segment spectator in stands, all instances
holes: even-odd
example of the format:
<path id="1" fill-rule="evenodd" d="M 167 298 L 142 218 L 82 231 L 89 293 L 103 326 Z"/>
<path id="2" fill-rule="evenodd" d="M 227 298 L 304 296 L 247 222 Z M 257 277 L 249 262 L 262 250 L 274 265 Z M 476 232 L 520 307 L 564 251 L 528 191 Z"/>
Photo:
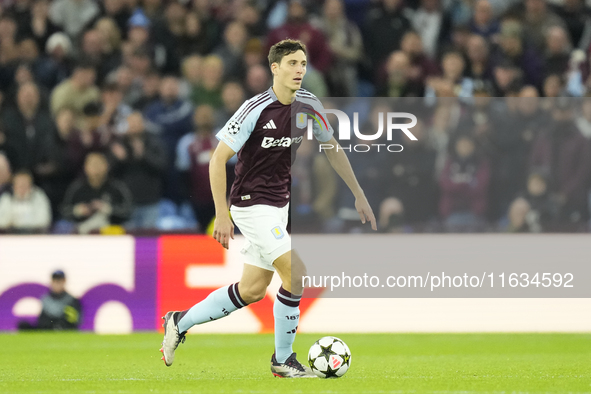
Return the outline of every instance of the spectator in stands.
<path id="1" fill-rule="evenodd" d="M 148 131 L 156 134 L 161 138 L 166 148 L 166 154 L 169 159 L 168 166 L 165 178 L 164 196 L 176 202 L 180 201 L 179 186 L 179 176 L 174 167 L 176 156 L 176 147 L 181 137 L 193 129 L 192 120 L 193 108 L 190 102 L 183 100 L 179 97 L 179 82 L 176 77 L 168 76 L 162 79 L 159 91 L 160 95 L 158 99 L 146 108 L 144 115 L 147 122 L 145 127 Z"/>
<path id="2" fill-rule="evenodd" d="M 79 62 L 76 66 L 71 77 L 60 84 L 53 90 L 51 97 L 51 111 L 54 116 L 61 109 L 65 107 L 72 108 L 75 112 L 77 123 L 81 123 L 83 109 L 87 104 L 100 100 L 100 90 L 95 86 L 96 72 L 92 64 L 85 62 Z"/>
<path id="3" fill-rule="evenodd" d="M 324 33 L 327 38 L 329 46 L 333 54 L 333 62 L 327 74 L 327 80 L 330 90 L 332 96 L 341 97 L 351 97 L 357 95 L 357 69 L 363 54 L 363 40 L 359 28 L 352 22 L 348 20 L 345 12 L 344 5 L 342 0 L 329 0 L 324 3 L 322 24 Z"/>
<path id="4" fill-rule="evenodd" d="M 110 152 L 113 159 L 113 175 L 124 183 L 130 191 L 133 199 L 133 207 L 130 220 L 126 224 L 126 228 L 131 230 L 142 229 L 155 229 L 159 213 L 159 201 L 162 196 L 162 176 L 167 164 L 165 150 L 159 138 L 152 134 L 145 132 L 143 116 L 140 112 L 133 112 L 126 118 L 127 129 L 124 134 L 110 144 Z"/>
<path id="5" fill-rule="evenodd" d="M 53 133 L 52 137 L 48 144 L 43 146 L 41 156 L 45 160 L 36 167 L 36 178 L 39 185 L 46 193 L 51 203 L 52 209 L 52 216 L 55 218 L 59 217 L 59 205 L 63 200 L 65 191 L 81 169 L 85 153 L 81 139 L 80 131 L 75 128 L 73 112 L 67 108 L 64 108 L 58 112 L 55 120 L 57 132 Z"/>
<path id="6" fill-rule="evenodd" d="M 0 122 L 0 154 L 6 157 L 12 169 L 13 168 L 21 168 L 20 162 L 20 158 L 17 150 L 7 139 L 6 133 L 2 124 Z"/>
<path id="7" fill-rule="evenodd" d="M 496 96 L 501 97 L 513 96 L 517 94 L 522 87 L 524 78 L 523 71 L 509 60 L 504 60 L 500 63 L 495 65 L 493 69 L 494 83 L 496 94 Z"/>
<path id="8" fill-rule="evenodd" d="M 95 23 L 94 28 L 100 33 L 102 40 L 102 56 L 108 60 L 109 66 L 108 68 L 111 72 L 121 61 L 121 31 L 114 20 L 104 16 Z"/>
<path id="9" fill-rule="evenodd" d="M 49 200 L 43 190 L 33 184 L 33 178 L 31 173 L 27 171 L 19 171 L 14 174 L 12 181 L 12 190 L 2 194 L 0 198 L 0 229 L 7 230 L 13 232 L 39 232 L 46 231 L 49 227 L 51 223 L 51 209 Z"/>
<path id="10" fill-rule="evenodd" d="M 517 101 L 517 113 L 515 117 L 511 119 L 513 127 L 518 134 L 522 145 L 522 164 L 519 168 L 526 172 L 526 165 L 527 161 L 526 156 L 528 156 L 531 149 L 531 145 L 538 134 L 550 121 L 549 116 L 542 108 L 541 101 L 539 97 L 539 93 L 535 87 L 531 86 L 525 86 L 520 90 L 519 95 L 521 99 Z"/>
<path id="11" fill-rule="evenodd" d="M 575 48 L 585 49 L 589 46 L 591 37 L 585 35 L 585 29 L 589 28 L 588 11 L 587 6 L 583 0 L 567 0 L 562 3 L 562 7 L 555 8 L 557 14 L 565 24 L 570 38 Z"/>
<path id="12" fill-rule="evenodd" d="M 492 6 L 489 0 L 479 0 L 474 3 L 473 19 L 470 23 L 470 28 L 471 32 L 484 38 L 495 42 L 498 37 L 497 36 L 500 31 L 500 26 L 497 20 L 494 18 Z"/>
<path id="13" fill-rule="evenodd" d="M 506 231 L 512 233 L 519 233 L 530 232 L 530 229 L 526 219 L 527 215 L 530 210 L 529 204 L 526 199 L 521 198 L 517 198 L 511 205 L 507 214 L 508 223 Z M 538 230 L 535 227 L 534 230 Z"/>
<path id="14" fill-rule="evenodd" d="M 572 46 L 569 39 L 567 31 L 562 27 L 558 26 L 552 26 L 547 30 L 545 35 L 546 41 L 546 49 L 544 59 L 544 75 L 546 76 L 551 74 L 564 75 L 568 69 L 569 65 L 569 61 L 571 56 Z"/>
<path id="15" fill-rule="evenodd" d="M 141 47 L 133 50 L 128 58 L 126 62 L 134 78 L 134 82 L 140 89 L 144 79 L 153 69 L 153 64 L 150 55 L 148 47 Z"/>
<path id="16" fill-rule="evenodd" d="M 131 16 L 128 4 L 119 0 L 104 0 L 103 3 L 104 13 L 105 17 L 112 19 L 115 23 L 120 33 L 126 32 L 128 20 Z"/>
<path id="17" fill-rule="evenodd" d="M 258 64 L 252 66 L 247 70 L 246 77 L 246 84 L 247 94 L 251 97 L 264 92 L 271 86 L 271 77 L 269 67 Z"/>
<path id="18" fill-rule="evenodd" d="M 199 14 L 195 12 L 186 12 L 184 23 L 185 29 L 177 44 L 180 58 L 184 58 L 193 54 L 205 55 L 211 51 L 212 40 L 208 38 L 209 33 L 204 29 L 204 25 L 200 18 Z"/>
<path id="19" fill-rule="evenodd" d="M 23 38 L 18 44 L 19 57 L 18 61 L 19 61 L 15 75 L 15 81 L 19 86 L 25 82 L 34 82 L 39 74 L 39 70 L 43 68 L 43 64 L 44 60 L 39 56 L 39 49 L 35 41 L 31 38 Z M 46 103 L 48 95 L 45 91 L 45 87 L 41 85 L 40 90 L 45 103 Z M 18 75 L 21 70 L 27 70 L 28 77 L 24 80 Z"/>
<path id="20" fill-rule="evenodd" d="M 543 53 L 545 42 L 545 34 L 552 26 L 559 26 L 565 28 L 564 21 L 549 8 L 545 0 L 526 0 L 524 3 L 523 24 L 528 42 L 532 43 L 535 50 L 539 53 Z"/>
<path id="21" fill-rule="evenodd" d="M 558 204 L 552 196 L 547 183 L 546 177 L 540 173 L 533 172 L 528 178 L 527 183 L 527 188 L 525 193 L 512 202 L 508 214 L 510 232 L 532 232 L 537 233 L 551 230 L 552 226 L 555 222 L 558 216 Z"/>
<path id="22" fill-rule="evenodd" d="M 192 4 L 193 10 L 200 18 L 201 24 L 201 28 L 205 33 L 205 37 L 204 39 L 208 45 L 206 53 L 208 53 L 219 44 L 222 33 L 222 30 L 220 26 L 220 22 L 216 17 L 214 10 L 215 4 L 209 1 L 193 0 Z"/>
<path id="23" fill-rule="evenodd" d="M 30 16 L 26 22 L 28 26 L 23 26 L 25 31 L 23 35 L 24 36 L 32 37 L 36 42 L 39 49 L 44 49 L 49 38 L 53 34 L 59 31 L 59 29 L 49 18 L 49 0 L 34 0 L 30 6 Z"/>
<path id="24" fill-rule="evenodd" d="M 379 181 L 387 185 L 385 192 L 387 197 L 382 200 L 379 207 L 379 224 L 381 228 L 387 231 L 394 229 L 402 225 L 423 225 L 437 217 L 437 186 L 433 175 L 435 171 L 436 152 L 429 144 L 424 123 L 419 117 L 417 125 L 412 128 L 412 132 L 418 140 L 406 144 L 403 151 L 394 155 L 388 155 Z"/>
<path id="25" fill-rule="evenodd" d="M 2 15 L 0 18 L 0 65 L 6 65 L 18 58 L 19 54 L 18 55 L 17 38 L 17 32 L 18 26 L 14 18 L 9 15 Z M 3 81 L 4 87 L 10 81 Z"/>
<path id="26" fill-rule="evenodd" d="M 116 81 L 119 89 L 123 95 L 123 101 L 130 106 L 134 106 L 142 99 L 143 93 L 143 82 L 140 78 L 136 78 L 129 67 L 125 65 L 122 65 L 115 71 L 108 76 L 108 81 Z"/>
<path id="27" fill-rule="evenodd" d="M 224 78 L 238 78 L 243 77 L 245 73 L 244 66 L 242 61 L 244 53 L 245 46 L 248 39 L 248 33 L 244 25 L 239 22 L 235 21 L 229 23 L 224 30 L 223 43 L 214 50 L 214 54 L 220 57 L 224 65 Z"/>
<path id="28" fill-rule="evenodd" d="M 488 43 L 482 36 L 474 34 L 470 36 L 467 45 L 467 51 L 466 51 L 468 63 L 466 75 L 473 80 L 474 88 L 483 89 L 491 91 L 494 87 L 493 69 L 490 59 L 490 52 Z"/>
<path id="29" fill-rule="evenodd" d="M 402 0 L 382 0 L 374 5 L 367 15 L 363 28 L 364 47 L 371 63 L 370 68 L 377 69 L 384 63 L 389 55 L 394 51 L 400 49 L 400 43 L 405 32 L 411 28 L 411 24 L 404 11 Z"/>
<path id="30" fill-rule="evenodd" d="M 424 92 L 424 85 L 417 81 L 411 79 L 411 66 L 409 57 L 404 51 L 395 51 L 389 57 L 386 65 L 387 79 L 384 84 L 381 85 L 376 93 L 377 96 L 386 97 L 422 97 Z"/>
<path id="31" fill-rule="evenodd" d="M 221 129 L 231 117 L 245 101 L 245 91 L 240 83 L 233 81 L 229 81 L 224 84 L 222 90 L 222 96 L 223 106 L 215 112 L 215 129 Z"/>
<path id="32" fill-rule="evenodd" d="M 542 92 L 543 90 L 543 94 L 547 99 L 543 101 L 543 108 L 550 110 L 555 100 L 553 99 L 563 95 L 565 86 L 564 85 L 564 80 L 562 76 L 558 74 L 549 74 L 544 78 Z"/>
<path id="33" fill-rule="evenodd" d="M 488 217 L 494 222 L 505 215 L 510 204 L 522 189 L 525 181 L 525 167 L 524 157 L 528 155 L 520 136 L 520 130 L 514 129 L 517 123 L 508 113 L 508 109 L 492 99 L 488 90 L 475 90 L 473 106 L 469 111 L 469 115 L 462 119 L 458 128 L 459 133 L 466 132 L 474 136 L 475 141 L 479 149 L 491 164 L 490 177 Z"/>
<path id="34" fill-rule="evenodd" d="M 53 34 L 49 37 L 45 46 L 46 57 L 44 57 L 42 62 L 36 71 L 36 76 L 40 84 L 49 89 L 53 89 L 54 87 L 68 78 L 72 69 L 71 59 L 72 51 L 72 45 L 68 35 L 58 32 Z"/>
<path id="35" fill-rule="evenodd" d="M 246 44 L 244 52 L 243 61 L 244 65 L 247 69 L 257 64 L 267 64 L 267 60 L 266 56 L 263 52 L 263 44 L 259 38 L 251 38 Z"/>
<path id="36" fill-rule="evenodd" d="M 261 7 L 255 3 L 247 2 L 242 2 L 234 9 L 236 10 L 235 15 L 236 20 L 243 24 L 247 30 L 248 35 L 252 37 L 263 37 L 266 32 L 266 28 L 262 13 L 260 9 Z"/>
<path id="37" fill-rule="evenodd" d="M 419 8 L 414 12 L 411 18 L 412 26 L 420 35 L 422 40 L 425 53 L 431 58 L 436 58 L 438 52 L 446 43 L 450 41 L 452 24 L 450 15 L 442 8 L 440 0 L 421 0 Z"/>
<path id="38" fill-rule="evenodd" d="M 82 307 L 79 300 L 75 298 L 66 291 L 66 274 L 61 270 L 55 270 L 52 274 L 48 293 L 41 298 L 42 309 L 36 325 L 34 326 L 27 322 L 20 322 L 18 328 L 22 330 L 38 329 L 39 330 L 74 330 L 78 328 L 81 322 Z"/>
<path id="39" fill-rule="evenodd" d="M 181 74 L 182 74 L 180 82 L 180 94 L 182 98 L 187 99 L 191 96 L 193 88 L 197 86 L 201 83 L 203 58 L 199 54 L 194 54 L 184 58 L 181 64 Z"/>
<path id="40" fill-rule="evenodd" d="M 9 189 L 12 177 L 12 173 L 10 163 L 8 159 L 4 153 L 0 151 L 0 196 Z"/>
<path id="41" fill-rule="evenodd" d="M 82 169 L 85 157 L 89 152 L 103 149 L 109 141 L 110 135 L 102 135 L 99 130 L 101 107 L 99 103 L 90 103 L 85 108 L 86 115 L 83 119 L 81 129 L 76 124 L 74 111 L 66 107 L 61 109 L 56 116 L 56 122 L 58 133 L 58 138 L 49 146 L 56 151 L 47 155 L 51 157 L 73 173 L 67 177 L 69 180 L 65 185 L 66 188 L 71 182 L 70 176 L 78 174 Z"/>
<path id="42" fill-rule="evenodd" d="M 75 223 L 79 233 L 86 234 L 113 224 L 121 224 L 130 218 L 132 206 L 132 198 L 129 189 L 122 182 L 109 178 L 109 166 L 106 156 L 99 152 L 91 152 L 85 157 L 84 168 L 85 177 L 74 181 L 67 189 L 61 210 L 63 218 Z"/>
<path id="43" fill-rule="evenodd" d="M 442 75 L 439 77 L 432 77 L 427 80 L 427 84 L 425 92 L 425 97 L 433 97 L 437 96 L 437 91 L 441 89 L 440 85 L 443 83 L 451 84 L 455 96 L 465 98 L 472 97 L 474 88 L 472 79 L 468 78 L 464 76 L 465 68 L 465 61 L 463 55 L 460 53 L 455 51 L 451 51 L 444 54 L 441 61 L 442 69 Z"/>
<path id="44" fill-rule="evenodd" d="M 127 126 L 126 121 L 127 116 L 132 113 L 132 108 L 127 104 L 123 102 L 123 95 L 116 83 L 108 83 L 101 90 L 102 103 L 104 108 L 101 117 L 101 124 L 106 126 L 109 131 L 116 134 L 124 133 Z"/>
<path id="45" fill-rule="evenodd" d="M 99 101 L 97 102 L 92 102 L 86 105 L 83 110 L 83 118 L 82 125 L 80 129 L 80 141 L 82 145 L 79 149 L 82 151 L 84 157 L 90 150 L 100 150 L 106 147 L 112 138 L 112 133 L 105 121 L 103 117 L 104 109 L 103 103 Z"/>
<path id="46" fill-rule="evenodd" d="M 543 69 L 541 56 L 541 52 L 530 46 L 524 38 L 523 26 L 519 21 L 512 19 L 507 19 L 502 22 L 498 48 L 494 56 L 493 62 L 495 66 L 508 65 L 514 66 L 522 71 L 524 83 L 538 87 L 542 87 Z M 527 0 L 530 1 L 541 1 L 539 0 Z"/>
<path id="47" fill-rule="evenodd" d="M 477 151 L 474 139 L 468 135 L 459 135 L 452 145 L 452 150 L 439 179 L 441 194 L 439 206 L 439 211 L 444 221 L 445 230 L 449 232 L 482 231 L 485 225 L 484 221 L 488 203 L 487 198 L 490 175 L 490 171 L 488 161 L 481 157 Z"/>
<path id="48" fill-rule="evenodd" d="M 213 107 L 206 105 L 201 105 L 195 110 L 193 120 L 195 127 L 195 131 L 184 136 L 180 141 L 177 148 L 177 153 L 176 168 L 183 173 L 183 177 L 189 186 L 189 195 L 201 232 L 205 232 L 208 226 L 215 215 L 215 208 L 211 191 L 209 179 L 209 164 L 213 151 L 218 143 L 214 131 L 215 113 Z"/>
<path id="49" fill-rule="evenodd" d="M 153 40 L 156 49 L 161 57 L 154 57 L 154 62 L 159 71 L 165 74 L 170 74 L 178 72 L 181 58 L 181 54 L 177 45 L 181 40 L 185 32 L 185 27 L 186 11 L 185 7 L 178 2 L 169 2 L 165 7 L 164 12 L 151 17 L 153 24 Z"/>
<path id="50" fill-rule="evenodd" d="M 105 49 L 109 46 L 107 39 L 101 31 L 95 28 L 88 30 L 83 34 L 82 38 L 80 58 L 92 64 L 97 72 L 97 84 L 100 85 L 108 74 L 112 71 L 117 68 L 121 61 L 120 56 L 112 51 L 108 53 Z"/>
<path id="51" fill-rule="evenodd" d="M 286 23 L 269 32 L 267 36 L 266 54 L 272 45 L 288 37 L 300 40 L 306 45 L 309 64 L 309 68 L 313 68 L 325 75 L 328 71 L 332 60 L 330 48 L 326 39 L 323 33 L 308 21 L 308 12 L 303 0 L 290 0 L 288 8 L 288 17 Z M 380 37 L 382 46 L 386 34 Z"/>
<path id="52" fill-rule="evenodd" d="M 131 52 L 136 49 L 148 46 L 150 42 L 150 29 L 151 23 L 149 18 L 144 13 L 141 8 L 137 8 L 129 19 L 128 21 L 127 40 L 126 42 L 129 46 L 128 52 Z"/>
<path id="53" fill-rule="evenodd" d="M 89 0 L 54 0 L 51 4 L 49 14 L 52 22 L 63 29 L 72 39 L 75 39 L 91 21 L 99 15 L 100 10 L 96 2 Z"/>
<path id="54" fill-rule="evenodd" d="M 161 22 L 165 11 L 162 0 L 147 0 L 143 2 L 143 7 L 145 14 L 147 18 L 154 22 Z"/>
<path id="55" fill-rule="evenodd" d="M 23 84 L 18 90 L 16 107 L 7 109 L 3 116 L 3 120 L 7 139 L 9 145 L 13 146 L 17 154 L 18 162 L 13 164 L 15 169 L 26 168 L 33 172 L 37 164 L 43 159 L 41 156 L 42 147 L 49 142 L 53 132 L 54 126 L 51 118 L 47 110 L 41 106 L 38 87 L 33 82 Z"/>
<path id="56" fill-rule="evenodd" d="M 30 0 L 13 0 L 8 2 L 4 1 L 2 5 L 4 9 L 4 12 L 11 14 L 18 26 L 17 33 L 19 37 L 23 36 L 25 32 L 25 27 L 27 20 L 30 16 Z"/>
<path id="57" fill-rule="evenodd" d="M 195 106 L 205 104 L 211 105 L 215 108 L 220 108 L 222 104 L 221 97 L 221 87 L 223 82 L 224 66 L 222 59 L 216 55 L 209 55 L 203 59 L 201 70 L 201 77 L 198 84 L 194 85 L 190 96 L 192 102 Z"/>
<path id="58" fill-rule="evenodd" d="M 23 62 L 15 64 L 14 74 L 12 83 L 7 91 L 5 102 L 6 107 L 17 106 L 17 100 L 18 92 L 22 85 L 29 83 L 35 84 L 35 80 L 36 78 L 33 73 L 33 64 L 30 64 Z M 46 105 L 48 95 L 45 89 L 41 86 L 37 85 L 40 103 L 41 107 Z"/>
<path id="59" fill-rule="evenodd" d="M 159 95 L 159 89 L 161 82 L 161 78 L 159 73 L 155 71 L 150 71 L 143 79 L 141 89 L 141 93 L 133 103 L 132 108 L 143 112 L 148 106 L 158 99 Z"/>
<path id="60" fill-rule="evenodd" d="M 422 42 L 419 34 L 411 30 L 404 34 L 401 44 L 401 50 L 409 57 L 411 66 L 407 76 L 414 82 L 420 85 L 424 85 L 426 81 L 427 77 L 434 76 L 440 73 L 436 62 L 428 58 L 424 52 Z"/>
<path id="61" fill-rule="evenodd" d="M 574 121 L 574 102 L 565 97 L 561 97 L 556 100 L 556 105 L 552 112 L 552 121 L 542 132 L 538 134 L 533 144 L 529 164 L 531 170 L 540 170 L 551 175 L 552 189 L 557 194 L 560 205 L 560 218 L 563 222 L 573 224 L 580 223 L 588 218 L 588 187 L 591 174 L 591 148 L 589 142 L 578 130 Z"/>

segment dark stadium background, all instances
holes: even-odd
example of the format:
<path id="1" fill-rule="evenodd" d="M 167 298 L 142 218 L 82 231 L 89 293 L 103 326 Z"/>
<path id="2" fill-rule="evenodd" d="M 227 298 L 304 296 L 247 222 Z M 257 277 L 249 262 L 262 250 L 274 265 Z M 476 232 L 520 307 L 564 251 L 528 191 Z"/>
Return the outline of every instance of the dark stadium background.
<path id="1" fill-rule="evenodd" d="M 118 214 L 81 229 L 85 232 L 121 233 L 123 226 L 129 233 L 205 232 L 213 213 L 207 178 L 209 151 L 216 142 L 212 136 L 246 99 L 269 88 L 271 81 L 266 55 L 272 43 L 287 37 L 302 39 L 308 46 L 309 67 L 303 86 L 319 97 L 361 97 L 426 98 L 438 103 L 420 114 L 421 141 L 381 163 L 377 174 L 372 162 L 359 162 L 356 170 L 380 221 L 380 232 L 588 232 L 591 173 L 591 104 L 587 104 L 591 26 L 587 4 L 581 0 L 474 1 L 438 0 L 223 1 L 105 0 L 5 0 L 0 2 L 0 227 L 7 233 L 74 233 L 85 217 L 74 212 L 76 179 L 84 176 L 83 161 L 88 152 L 104 152 L 120 194 Z M 351 202 L 320 156 L 311 154 L 294 172 L 292 214 L 310 232 L 339 232 L 360 231 L 350 219 Z M 35 186 L 26 190 L 27 202 L 12 194 L 11 175 L 23 170 L 32 174 Z M 458 144 L 473 146 L 474 153 L 460 155 Z M 494 106 L 486 103 L 486 97 L 496 97 Z"/>

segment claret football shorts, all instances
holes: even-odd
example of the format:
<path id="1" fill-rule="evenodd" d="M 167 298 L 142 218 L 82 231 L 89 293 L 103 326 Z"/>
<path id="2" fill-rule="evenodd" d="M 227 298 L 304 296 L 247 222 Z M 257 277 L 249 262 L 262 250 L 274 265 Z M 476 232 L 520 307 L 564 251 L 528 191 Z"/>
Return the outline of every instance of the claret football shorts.
<path id="1" fill-rule="evenodd" d="M 280 256 L 291 250 L 291 239 L 286 229 L 288 223 L 289 203 L 281 208 L 265 205 L 255 205 L 247 207 L 237 207 L 232 205 L 230 209 L 233 221 L 247 240 L 241 252 L 245 255 L 246 263 L 268 270 L 274 271 L 273 262 Z"/>

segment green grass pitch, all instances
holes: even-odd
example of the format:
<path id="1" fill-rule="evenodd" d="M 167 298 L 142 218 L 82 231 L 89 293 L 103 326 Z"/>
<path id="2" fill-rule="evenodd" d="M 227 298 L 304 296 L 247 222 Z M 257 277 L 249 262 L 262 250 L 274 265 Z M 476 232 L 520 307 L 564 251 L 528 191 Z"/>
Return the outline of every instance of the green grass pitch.
<path id="1" fill-rule="evenodd" d="M 190 335 L 177 351 L 175 364 L 168 369 L 160 359 L 161 334 L 145 333 L 121 336 L 99 335 L 84 333 L 0 334 L 2 360 L 0 364 L 0 393 L 282 393 L 407 393 L 460 394 L 483 393 L 496 394 L 523 393 L 591 393 L 591 334 L 343 334 L 338 336 L 348 344 L 352 353 L 352 368 L 341 379 L 281 379 L 272 377 L 268 364 L 273 350 L 273 335 Z M 322 335 L 299 334 L 294 349 L 305 362 L 309 346 Z"/>

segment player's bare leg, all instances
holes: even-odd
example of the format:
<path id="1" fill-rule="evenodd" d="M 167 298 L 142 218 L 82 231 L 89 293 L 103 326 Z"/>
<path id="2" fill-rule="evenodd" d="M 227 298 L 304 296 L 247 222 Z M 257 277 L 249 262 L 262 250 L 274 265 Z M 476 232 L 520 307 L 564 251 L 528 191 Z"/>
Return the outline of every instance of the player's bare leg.
<path id="1" fill-rule="evenodd" d="M 242 299 L 248 304 L 254 303 L 259 301 L 265 297 L 267 288 L 271 282 L 274 272 L 249 264 L 244 264 L 244 268 L 238 287 Z"/>
<path id="2" fill-rule="evenodd" d="M 162 358 L 167 366 L 171 366 L 174 361 L 175 351 L 180 343 L 184 342 L 186 333 L 192 326 L 205 323 L 219 319 L 229 315 L 234 311 L 252 303 L 259 301 L 265 296 L 266 290 L 272 279 L 274 272 L 251 265 L 245 264 L 240 282 L 215 290 L 205 299 L 186 311 L 170 311 L 163 318 L 165 332 L 161 350 L 163 354 Z"/>
<path id="3" fill-rule="evenodd" d="M 305 266 L 295 251 L 290 251 L 277 258 L 273 264 L 282 281 L 282 286 L 279 290 L 274 304 L 275 330 L 275 351 L 271 360 L 271 371 L 275 376 L 295 378 L 304 377 L 317 377 L 309 369 L 298 362 L 292 347 L 298 327 L 300 311 L 299 305 L 303 290 L 302 278 L 306 273 Z"/>

